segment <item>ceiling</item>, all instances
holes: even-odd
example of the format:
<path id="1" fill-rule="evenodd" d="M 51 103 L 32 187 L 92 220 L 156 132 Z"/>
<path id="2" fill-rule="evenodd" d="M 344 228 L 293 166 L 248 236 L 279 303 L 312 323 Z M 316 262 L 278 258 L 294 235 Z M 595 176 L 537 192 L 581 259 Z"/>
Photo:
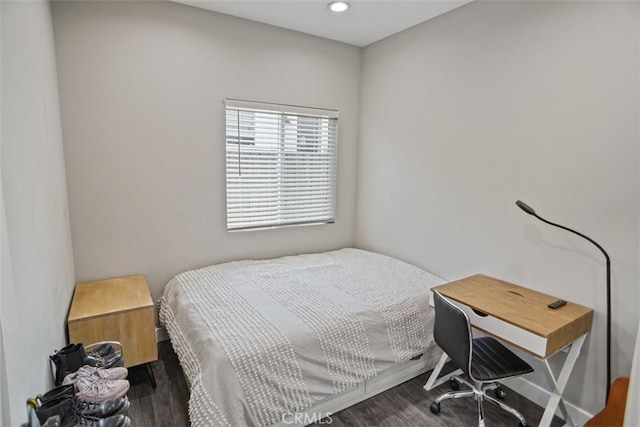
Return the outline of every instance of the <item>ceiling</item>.
<path id="1" fill-rule="evenodd" d="M 468 3 L 473 0 L 349 0 L 351 7 L 346 13 L 337 14 L 328 10 L 327 5 L 330 0 L 172 0 L 172 1 L 276 26 L 363 47 Z"/>

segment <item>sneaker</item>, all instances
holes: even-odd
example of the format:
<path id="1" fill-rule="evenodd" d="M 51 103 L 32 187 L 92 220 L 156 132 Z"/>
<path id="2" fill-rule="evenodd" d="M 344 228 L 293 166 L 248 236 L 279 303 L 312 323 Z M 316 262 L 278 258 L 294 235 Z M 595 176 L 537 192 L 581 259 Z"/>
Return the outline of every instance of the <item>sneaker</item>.
<path id="1" fill-rule="evenodd" d="M 126 379 L 128 372 L 127 368 L 122 367 L 108 368 L 102 368 L 85 365 L 80 368 L 75 372 L 64 377 L 62 384 L 64 385 L 76 383 L 80 378 L 89 378 L 97 380 L 108 380 L 106 381 Z"/>
<path id="2" fill-rule="evenodd" d="M 80 415 L 85 417 L 106 418 L 110 416 L 121 414 L 126 412 L 130 406 L 130 402 L 126 396 L 119 398 L 104 401 L 100 403 L 94 403 L 88 402 L 78 399 L 76 401 L 76 410 Z"/>
<path id="3" fill-rule="evenodd" d="M 43 425 L 42 423 L 42 427 L 61 427 L 61 419 L 60 415 L 56 415 L 49 417 Z"/>
<path id="4" fill-rule="evenodd" d="M 126 427 L 130 425 L 130 419 L 124 415 L 117 415 L 101 418 L 83 416 L 77 411 L 76 404 L 77 399 L 74 397 L 61 397 L 60 399 L 52 400 L 45 403 L 35 409 L 36 416 L 40 422 L 47 422 L 50 418 L 58 416 L 60 423 L 56 426 L 65 427 Z"/>
<path id="5" fill-rule="evenodd" d="M 100 380 L 96 380 L 92 378 L 82 377 L 75 384 L 76 388 L 78 391 L 76 394 L 79 399 L 87 402 L 98 403 L 124 396 L 127 392 L 130 386 L 129 382 L 126 380 L 114 380 L 108 381 Z"/>
<path id="6" fill-rule="evenodd" d="M 131 425 L 131 421 L 129 417 L 124 415 L 116 415 L 105 418 L 98 418 L 88 417 L 77 415 L 72 422 L 71 427 L 128 427 Z"/>
<path id="7" fill-rule="evenodd" d="M 60 427 L 126 427 L 130 426 L 131 422 L 130 418 L 125 415 L 115 415 L 104 418 L 100 418 L 84 416 L 76 412 L 73 416 L 63 421 L 63 425 Z"/>
<path id="8" fill-rule="evenodd" d="M 120 367 L 124 366 L 124 358 L 121 352 L 115 352 L 102 357 L 98 357 L 96 366 L 99 366 L 105 368 Z"/>
<path id="9" fill-rule="evenodd" d="M 99 346 L 90 352 L 94 353 L 100 357 L 104 357 L 108 355 L 113 354 L 115 351 L 113 347 L 109 344 L 106 344 L 106 343 Z"/>

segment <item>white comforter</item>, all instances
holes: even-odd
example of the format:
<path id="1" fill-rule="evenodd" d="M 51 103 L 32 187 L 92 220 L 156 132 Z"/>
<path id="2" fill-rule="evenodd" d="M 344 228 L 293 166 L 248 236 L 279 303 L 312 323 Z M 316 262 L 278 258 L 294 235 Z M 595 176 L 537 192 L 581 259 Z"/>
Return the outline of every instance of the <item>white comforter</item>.
<path id="1" fill-rule="evenodd" d="M 159 315 L 169 334 L 191 388 L 189 413 L 192 426 L 266 426 L 282 421 L 284 415 L 302 411 L 325 398 L 347 390 L 387 368 L 425 352 L 432 342 L 432 312 L 428 304 L 428 290 L 443 280 L 418 268 L 386 256 L 355 249 L 344 249 L 334 252 L 288 257 L 265 261 L 239 261 L 183 272 L 169 282 L 159 303 Z"/>

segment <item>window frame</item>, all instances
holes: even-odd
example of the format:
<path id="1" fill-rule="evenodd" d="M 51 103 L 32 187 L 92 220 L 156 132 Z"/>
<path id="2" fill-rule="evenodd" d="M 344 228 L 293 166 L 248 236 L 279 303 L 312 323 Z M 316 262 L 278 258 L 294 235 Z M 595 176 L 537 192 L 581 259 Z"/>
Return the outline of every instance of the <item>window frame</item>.
<path id="1" fill-rule="evenodd" d="M 225 99 L 225 190 L 226 226 L 228 232 L 292 226 L 334 223 L 336 214 L 337 184 L 338 125 L 339 111 L 326 109 L 231 99 Z M 251 197 L 258 198 L 258 208 L 251 207 Z M 271 180 L 260 190 L 260 179 Z M 243 163 L 250 165 L 244 167 L 248 178 L 242 179 Z M 250 213 L 255 210 L 267 213 Z M 265 162 L 270 165 L 261 166 Z"/>

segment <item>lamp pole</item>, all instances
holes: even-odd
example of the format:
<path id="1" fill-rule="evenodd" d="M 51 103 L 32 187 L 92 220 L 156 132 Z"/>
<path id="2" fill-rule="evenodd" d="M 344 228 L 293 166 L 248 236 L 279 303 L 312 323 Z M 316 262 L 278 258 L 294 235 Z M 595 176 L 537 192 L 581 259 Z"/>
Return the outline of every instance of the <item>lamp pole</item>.
<path id="1" fill-rule="evenodd" d="M 608 400 L 610 390 L 611 378 L 611 275 L 610 258 L 606 251 L 596 242 L 594 240 L 583 234 L 567 227 L 551 222 L 539 216 L 534 209 L 522 201 L 516 201 L 516 205 L 525 212 L 550 225 L 563 229 L 579 236 L 589 241 L 599 249 L 605 257 L 606 261 L 606 322 L 607 326 L 606 339 L 607 350 L 606 361 L 606 372 L 607 376 L 606 395 L 606 399 Z"/>

